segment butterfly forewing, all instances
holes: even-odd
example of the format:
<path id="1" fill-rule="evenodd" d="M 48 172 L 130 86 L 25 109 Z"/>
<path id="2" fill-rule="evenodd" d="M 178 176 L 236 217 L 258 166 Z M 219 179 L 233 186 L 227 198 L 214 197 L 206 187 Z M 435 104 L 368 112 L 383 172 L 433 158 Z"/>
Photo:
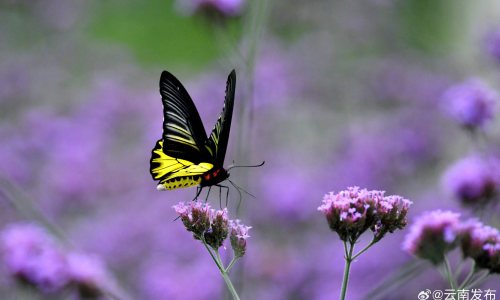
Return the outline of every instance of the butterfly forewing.
<path id="1" fill-rule="evenodd" d="M 207 139 L 205 130 L 197 110 L 191 98 L 181 83 L 171 73 L 164 71 L 161 76 L 160 83 L 160 92 L 162 97 L 164 117 L 163 124 L 163 149 L 164 153 L 172 157 L 187 160 L 197 164 L 201 162 L 206 162 L 215 163 L 214 157 L 207 150 L 204 145 Z"/>
<path id="2" fill-rule="evenodd" d="M 222 166 L 224 162 L 229 136 L 232 117 L 236 82 L 236 77 L 235 70 L 233 70 L 228 77 L 226 85 L 225 100 L 223 109 L 206 143 L 206 146 L 209 150 L 210 154 L 214 156 L 217 166 Z"/>

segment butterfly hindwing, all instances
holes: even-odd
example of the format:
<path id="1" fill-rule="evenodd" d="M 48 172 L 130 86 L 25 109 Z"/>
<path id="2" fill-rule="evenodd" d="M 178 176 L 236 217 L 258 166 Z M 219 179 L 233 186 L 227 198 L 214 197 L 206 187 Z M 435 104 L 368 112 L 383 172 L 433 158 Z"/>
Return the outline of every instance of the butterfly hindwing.
<path id="1" fill-rule="evenodd" d="M 150 163 L 150 171 L 153 179 L 160 180 L 159 184 L 162 185 L 167 189 L 173 189 L 183 187 L 188 187 L 199 184 L 201 181 L 201 175 L 207 172 L 213 168 L 213 164 L 203 162 L 196 164 L 190 161 L 172 157 L 164 153 L 163 144 L 163 140 L 158 140 L 152 152 L 152 157 Z"/>
<path id="2" fill-rule="evenodd" d="M 160 81 L 160 92 L 162 97 L 164 118 L 163 123 L 163 149 L 164 153 L 172 157 L 178 158 L 190 161 L 196 164 L 203 162 L 215 163 L 215 159 L 204 146 L 207 140 L 206 133 L 202 122 L 198 112 L 191 98 L 179 80 L 167 71 L 163 71 Z"/>
<path id="3" fill-rule="evenodd" d="M 228 143 L 233 110 L 236 81 L 236 77 L 235 70 L 232 70 L 227 79 L 225 97 L 224 106 L 222 112 L 217 121 L 206 143 L 206 146 L 209 150 L 210 154 L 214 156 L 216 162 L 219 166 L 223 165 Z"/>

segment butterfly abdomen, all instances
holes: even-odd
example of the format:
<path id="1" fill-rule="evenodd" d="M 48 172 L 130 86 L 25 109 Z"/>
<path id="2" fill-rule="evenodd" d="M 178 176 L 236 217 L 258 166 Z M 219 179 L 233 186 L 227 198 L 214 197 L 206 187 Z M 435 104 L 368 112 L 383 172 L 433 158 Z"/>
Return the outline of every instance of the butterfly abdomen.
<path id="1" fill-rule="evenodd" d="M 178 177 L 167 180 L 166 181 L 161 183 L 160 186 L 162 185 L 166 190 L 171 190 L 179 188 L 184 188 L 191 187 L 197 185 L 201 183 L 202 179 L 200 176 L 186 176 L 182 177 Z"/>

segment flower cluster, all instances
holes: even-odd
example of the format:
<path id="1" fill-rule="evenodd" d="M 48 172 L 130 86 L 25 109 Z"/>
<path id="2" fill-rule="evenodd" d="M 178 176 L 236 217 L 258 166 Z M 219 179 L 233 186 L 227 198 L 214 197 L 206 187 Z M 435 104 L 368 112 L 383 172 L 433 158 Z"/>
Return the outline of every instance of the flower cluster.
<path id="1" fill-rule="evenodd" d="M 204 237 L 205 242 L 215 250 L 224 245 L 223 242 L 228 236 L 231 222 L 228 218 L 227 213 L 227 209 L 221 210 L 210 209 L 209 204 L 194 201 L 186 205 L 182 202 L 173 206 L 175 210 L 179 215 L 185 227 L 188 231 L 193 232 L 193 237 L 198 240 Z"/>
<path id="2" fill-rule="evenodd" d="M 370 191 L 356 187 L 351 187 L 337 194 L 331 193 L 325 196 L 323 200 L 324 204 L 317 209 L 324 212 L 331 230 L 337 232 L 343 241 L 355 241 L 364 232 L 369 228 L 373 231 L 377 240 L 381 240 L 387 232 L 393 233 L 395 229 L 403 229 L 408 223 L 406 218 L 407 212 L 412 202 L 399 196 L 394 196 L 384 197 L 384 191 Z"/>
<path id="3" fill-rule="evenodd" d="M 4 230 L 1 234 L 4 262 L 11 275 L 20 280 L 35 286 L 43 292 L 50 293 L 56 292 L 70 285 L 76 286 L 80 295 L 87 298 L 96 298 L 103 294 L 101 288 L 107 277 L 104 266 L 98 259 L 78 253 L 67 253 L 39 226 L 32 224 L 14 224 Z"/>
<path id="4" fill-rule="evenodd" d="M 473 219 L 465 222 L 459 226 L 459 231 L 461 240 L 460 243 L 461 249 L 464 257 L 471 257 L 476 263 L 476 267 L 487 269 L 492 273 L 500 273 L 500 234 L 498 230 L 489 226 L 485 226 L 479 221 Z"/>
<path id="5" fill-rule="evenodd" d="M 498 230 L 473 219 L 465 221 L 460 221 L 460 214 L 449 211 L 435 210 L 437 211 L 426 212 L 416 220 L 405 240 L 403 244 L 403 249 L 421 258 L 429 260 L 435 264 L 441 263 L 444 259 L 445 254 L 456 247 L 460 246 L 463 256 L 472 258 L 476 263 L 477 267 L 487 269 L 492 273 L 500 273 L 500 234 Z"/>
<path id="6" fill-rule="evenodd" d="M 483 127 L 485 123 L 493 119 L 498 100 L 498 96 L 496 92 L 484 83 L 476 78 L 453 86 L 446 91 L 443 95 L 442 98 L 444 109 L 460 124 L 468 128 Z"/>
<path id="7" fill-rule="evenodd" d="M 246 239 L 249 237 L 248 232 L 249 229 L 253 227 L 240 224 L 240 220 L 238 219 L 234 221 L 230 220 L 231 233 L 230 238 L 231 244 L 235 257 L 242 257 L 246 252 Z"/>
<path id="8" fill-rule="evenodd" d="M 450 167 L 443 176 L 443 180 L 446 186 L 456 198 L 466 205 L 470 205 L 483 204 L 491 200 L 500 187 L 500 160 L 492 158 L 483 158 L 476 156 L 470 156 L 460 160 Z"/>
<path id="9" fill-rule="evenodd" d="M 428 259 L 434 264 L 438 264 L 444 260 L 444 255 L 456 246 L 456 239 L 458 228 L 460 214 L 447 211 L 436 210 L 436 211 L 427 212 L 415 220 L 413 225 L 407 235 L 403 244 L 403 249 L 421 258 Z"/>

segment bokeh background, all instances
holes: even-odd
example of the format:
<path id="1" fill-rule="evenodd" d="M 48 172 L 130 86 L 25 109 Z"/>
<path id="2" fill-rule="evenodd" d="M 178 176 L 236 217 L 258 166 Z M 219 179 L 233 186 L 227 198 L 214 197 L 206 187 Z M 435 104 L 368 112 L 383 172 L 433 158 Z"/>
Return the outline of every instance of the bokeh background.
<path id="1" fill-rule="evenodd" d="M 231 179 L 257 198 L 244 195 L 238 212 L 239 193 L 231 187 L 229 199 L 229 218 L 239 218 L 251 227 L 247 255 L 236 263 L 231 275 L 242 299 L 335 299 L 339 296 L 344 265 L 343 246 L 337 235 L 329 230 L 323 214 L 317 210 L 324 194 L 352 186 L 387 191 L 387 195 L 400 195 L 415 202 L 409 212 L 410 221 L 425 210 L 450 209 L 471 217 L 475 211 L 459 202 L 442 176 L 453 164 L 472 153 L 500 154 L 500 126 L 494 118 L 472 134 L 452 118 L 441 103 L 443 93 L 452 86 L 474 77 L 494 91 L 500 89 L 500 2 L 493 0 L 363 0 L 212 1 L 194 0 L 162 1 L 114 0 L 0 0 L 0 164 L 2 188 L 0 199 L 0 226 L 3 231 L 28 221 L 47 227 L 62 250 L 73 249 L 99 259 L 109 272 L 101 279 L 112 282 L 127 299 L 230 299 L 221 276 L 203 246 L 186 232 L 171 206 L 194 198 L 195 188 L 158 192 L 149 172 L 150 152 L 161 135 L 162 111 L 158 83 L 161 72 L 166 69 L 178 77 L 193 98 L 208 132 L 221 112 L 227 75 L 234 68 L 237 73 L 237 95 L 226 164 L 249 165 L 267 161 L 263 167 L 231 170 Z M 347 298 L 362 299 L 413 257 L 400 249 L 406 231 L 396 231 L 364 254 L 353 264 Z M 69 288 L 42 290 L 13 275 L 5 260 L 0 271 L 0 299 L 77 299 L 77 294 Z M 408 282 L 386 290 L 383 299 L 415 299 L 421 290 L 448 288 L 435 269 L 427 268 Z M 500 223 L 497 210 L 491 209 L 484 222 L 498 228 Z M 499 276 L 493 276 L 480 287 L 493 288 L 500 286 Z M 209 201 L 219 209 L 219 192 L 213 189 Z M 51 280 L 58 281 L 57 271 L 51 270 Z M 368 232 L 361 243 L 371 240 Z"/>

